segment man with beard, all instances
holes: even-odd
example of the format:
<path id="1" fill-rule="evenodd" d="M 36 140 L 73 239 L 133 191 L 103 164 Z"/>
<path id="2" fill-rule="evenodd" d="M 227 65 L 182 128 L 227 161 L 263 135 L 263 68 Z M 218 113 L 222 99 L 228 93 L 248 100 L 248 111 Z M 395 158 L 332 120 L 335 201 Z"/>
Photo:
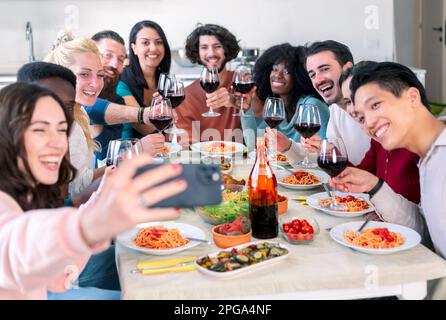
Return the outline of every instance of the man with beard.
<path id="1" fill-rule="evenodd" d="M 104 162 L 107 152 L 109 141 L 121 138 L 123 128 L 122 121 L 117 124 L 103 124 L 108 122 L 106 118 L 106 113 L 110 118 L 130 108 L 135 111 L 135 108 L 125 106 L 124 99 L 116 93 L 116 88 L 122 74 L 125 60 L 127 57 L 124 39 L 117 33 L 110 30 L 106 30 L 97 33 L 91 37 L 96 43 L 101 55 L 101 61 L 105 71 L 104 86 L 95 105 L 90 107 L 84 106 L 93 123 L 92 129 L 95 140 L 101 144 L 102 148 L 101 152 L 96 152 L 96 159 Z M 159 150 L 163 146 L 164 138 L 160 133 L 144 137 L 142 143 L 149 144 L 155 150 Z M 149 125 L 146 132 L 147 134 L 153 132 L 153 126 Z M 137 113 L 135 112 L 136 116 L 131 122 L 139 122 L 137 118 Z M 110 105 L 106 102 L 113 102 Z"/>
<path id="2" fill-rule="evenodd" d="M 185 100 L 176 110 L 178 116 L 177 127 L 186 130 L 188 136 L 182 136 L 182 139 L 188 138 L 190 142 L 213 140 L 231 140 L 235 137 L 238 142 L 242 142 L 243 138 L 241 127 L 240 118 L 232 116 L 234 109 L 239 107 L 235 105 L 234 97 L 230 92 L 232 82 L 233 72 L 226 69 L 226 63 L 236 57 L 240 49 L 237 40 L 234 35 L 224 28 L 220 26 L 211 24 L 206 24 L 195 29 L 188 37 L 186 43 L 186 54 L 191 62 L 200 64 L 207 68 L 217 68 L 219 72 L 220 87 L 212 93 L 208 94 L 202 88 L 200 84 L 200 80 L 195 80 L 192 84 L 185 88 Z M 217 109 L 221 116 L 215 117 L 203 117 L 202 114 L 210 110 L 209 108 Z"/>
<path id="3" fill-rule="evenodd" d="M 342 92 L 339 82 L 342 72 L 352 67 L 354 62 L 353 57 L 348 47 L 341 43 L 331 40 L 312 43 L 306 49 L 305 66 L 313 86 L 319 94 L 329 106 L 330 116 L 327 126 L 326 138 L 338 138 L 342 140 L 346 148 L 349 161 L 354 165 L 359 164 L 370 147 L 370 138 L 363 132 L 358 124 L 348 113 L 344 105 Z M 283 152 L 290 160 L 291 164 L 303 158 L 304 151 L 301 146 L 291 141 L 279 133 L 277 136 L 277 146 L 279 152 Z M 301 142 L 309 151 L 314 153 L 319 151 L 321 140 L 320 136 L 314 135 L 308 139 L 302 138 Z"/>

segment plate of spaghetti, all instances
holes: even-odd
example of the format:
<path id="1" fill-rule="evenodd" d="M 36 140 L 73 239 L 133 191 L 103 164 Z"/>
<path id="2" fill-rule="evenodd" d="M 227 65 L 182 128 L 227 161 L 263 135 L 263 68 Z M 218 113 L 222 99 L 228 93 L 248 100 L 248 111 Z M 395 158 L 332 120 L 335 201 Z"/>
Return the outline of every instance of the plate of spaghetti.
<path id="1" fill-rule="evenodd" d="M 321 193 L 317 193 L 310 196 L 306 200 L 309 206 L 315 209 L 320 210 L 331 215 L 339 217 L 356 217 L 361 216 L 367 213 L 375 211 L 375 209 L 372 204 L 369 200 L 369 195 L 364 193 L 358 194 L 336 192 L 336 199 L 339 203 L 344 205 L 347 208 L 344 210 L 333 210 L 326 207 L 328 205 L 332 202 L 332 198 L 328 198 L 327 193 L 323 192 Z"/>
<path id="2" fill-rule="evenodd" d="M 175 144 L 167 142 L 166 141 L 161 149 L 161 153 L 162 153 L 166 156 L 168 156 L 175 153 L 178 153 L 182 148 L 179 144 Z"/>
<path id="3" fill-rule="evenodd" d="M 420 243 L 421 239 L 420 235 L 415 231 L 409 228 L 399 225 L 389 223 L 372 221 L 368 223 L 367 227 L 359 234 L 356 230 L 362 225 L 363 221 L 354 221 L 356 222 L 345 223 L 337 226 L 331 229 L 330 234 L 331 238 L 342 245 L 364 253 L 373 254 L 388 254 L 410 249 Z"/>
<path id="4" fill-rule="evenodd" d="M 284 166 L 289 165 L 289 161 L 286 155 L 278 153 L 275 158 L 270 160 L 270 164 L 272 165 L 276 164 Z M 249 158 L 253 160 L 257 159 L 256 158 L 256 150 L 252 150 L 248 155 Z"/>
<path id="5" fill-rule="evenodd" d="M 199 152 L 205 155 L 229 155 L 237 153 L 243 153 L 244 149 L 244 145 L 240 143 L 228 141 L 209 141 L 205 142 L 200 142 L 192 144 L 191 147 L 192 151 Z"/>
<path id="6" fill-rule="evenodd" d="M 296 170 L 293 176 L 289 171 L 283 170 L 277 170 L 275 171 L 277 183 L 282 186 L 290 189 L 299 190 L 305 190 L 314 188 L 320 186 L 323 182 L 327 182 L 328 176 L 321 171 L 317 170 Z"/>
<path id="7" fill-rule="evenodd" d="M 131 230 L 117 236 L 117 241 L 126 247 L 146 254 L 157 255 L 168 255 L 177 253 L 194 247 L 200 244 L 200 242 L 187 239 L 189 237 L 201 239 L 205 239 L 205 233 L 200 229 L 192 225 L 182 223 L 170 222 L 155 222 L 151 223 L 140 224 Z"/>

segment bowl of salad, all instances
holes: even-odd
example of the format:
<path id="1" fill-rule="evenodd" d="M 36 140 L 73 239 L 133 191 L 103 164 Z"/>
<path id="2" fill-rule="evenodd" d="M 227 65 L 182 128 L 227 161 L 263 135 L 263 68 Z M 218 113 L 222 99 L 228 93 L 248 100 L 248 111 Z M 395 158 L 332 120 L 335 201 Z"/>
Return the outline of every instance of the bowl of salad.
<path id="1" fill-rule="evenodd" d="M 249 217 L 249 203 L 248 194 L 245 188 L 228 188 L 223 190 L 222 199 L 223 197 L 223 202 L 218 205 L 204 207 L 200 207 L 196 209 L 197 212 L 203 220 L 210 224 L 215 225 L 233 222 L 237 218 L 241 216 Z"/>

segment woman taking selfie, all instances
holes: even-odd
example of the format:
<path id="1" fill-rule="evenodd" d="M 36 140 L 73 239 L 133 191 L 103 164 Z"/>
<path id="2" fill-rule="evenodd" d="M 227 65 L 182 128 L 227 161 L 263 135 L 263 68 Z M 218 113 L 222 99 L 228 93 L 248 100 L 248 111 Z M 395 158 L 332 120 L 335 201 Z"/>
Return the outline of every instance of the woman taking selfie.
<path id="1" fill-rule="evenodd" d="M 152 187 L 181 173 L 181 166 L 166 165 L 133 178 L 137 168 L 150 162 L 150 157 L 142 156 L 124 162 L 118 170 L 109 171 L 98 192 L 81 208 L 58 208 L 64 204 L 59 191 L 73 177 L 75 170 L 67 159 L 68 135 L 72 121 L 59 98 L 49 90 L 31 84 L 15 83 L 0 90 L 0 130 L 2 137 L 0 141 L 0 176 L 0 267 L 0 299 L 47 299 L 47 290 L 62 291 L 69 289 L 73 276 L 66 270 L 81 270 L 92 253 L 97 253 L 107 248 L 112 237 L 142 222 L 175 219 L 179 213 L 176 209 L 147 209 L 142 203 L 150 205 L 183 191 L 186 187 L 186 182 L 177 180 L 157 187 Z"/>

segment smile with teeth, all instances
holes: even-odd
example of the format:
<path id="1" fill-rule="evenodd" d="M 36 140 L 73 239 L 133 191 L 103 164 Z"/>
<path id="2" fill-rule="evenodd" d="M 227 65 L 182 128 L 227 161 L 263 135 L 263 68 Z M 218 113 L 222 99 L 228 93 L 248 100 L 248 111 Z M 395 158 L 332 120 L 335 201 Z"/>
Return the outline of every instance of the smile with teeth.
<path id="1" fill-rule="evenodd" d="M 387 130 L 389 128 L 389 124 L 386 124 L 381 126 L 372 134 L 377 138 L 380 138 Z"/>
<path id="2" fill-rule="evenodd" d="M 90 91 L 85 90 L 81 91 L 87 96 L 94 97 L 96 96 L 96 91 Z"/>
<path id="3" fill-rule="evenodd" d="M 61 158 L 58 156 L 41 156 L 43 157 L 39 157 L 39 161 L 48 169 L 50 170 L 54 170 L 58 169 L 60 161 Z"/>
<path id="4" fill-rule="evenodd" d="M 160 56 L 157 54 L 149 54 L 145 56 L 148 58 L 151 59 L 156 59 Z"/>
<path id="5" fill-rule="evenodd" d="M 333 88 L 333 85 L 331 83 L 327 83 L 318 87 L 319 90 L 324 93 L 329 90 Z"/>

